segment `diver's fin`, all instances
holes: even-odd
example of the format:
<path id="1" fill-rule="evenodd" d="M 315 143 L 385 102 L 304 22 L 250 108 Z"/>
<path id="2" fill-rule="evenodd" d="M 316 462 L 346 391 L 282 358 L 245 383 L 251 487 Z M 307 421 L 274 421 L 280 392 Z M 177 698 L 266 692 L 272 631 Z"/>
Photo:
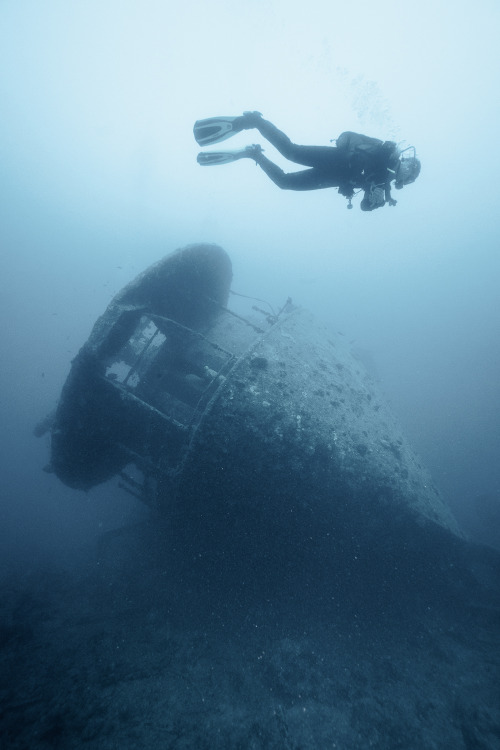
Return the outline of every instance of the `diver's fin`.
<path id="1" fill-rule="evenodd" d="M 232 162 L 249 156 L 247 149 L 243 149 L 239 150 L 222 152 L 218 151 L 210 152 L 200 152 L 197 157 L 198 164 L 205 166 L 224 164 Z"/>
<path id="2" fill-rule="evenodd" d="M 256 118 L 260 119 L 263 115 L 257 111 L 246 111 L 240 116 L 229 117 L 225 116 L 202 119 L 195 122 L 193 129 L 194 136 L 199 145 L 205 146 L 215 144 L 227 139 L 245 129 L 255 127 L 256 123 Z"/>
<path id="3" fill-rule="evenodd" d="M 217 143 L 229 138 L 242 130 L 242 116 L 234 117 L 215 117 L 199 120 L 195 122 L 193 130 L 194 136 L 198 144 L 204 146 Z"/>
<path id="4" fill-rule="evenodd" d="M 225 151 L 200 152 L 197 157 L 198 164 L 205 166 L 224 164 L 229 163 L 244 158 L 253 158 L 258 164 L 258 158 L 262 151 L 263 150 L 259 144 L 253 144 L 239 150 Z"/>

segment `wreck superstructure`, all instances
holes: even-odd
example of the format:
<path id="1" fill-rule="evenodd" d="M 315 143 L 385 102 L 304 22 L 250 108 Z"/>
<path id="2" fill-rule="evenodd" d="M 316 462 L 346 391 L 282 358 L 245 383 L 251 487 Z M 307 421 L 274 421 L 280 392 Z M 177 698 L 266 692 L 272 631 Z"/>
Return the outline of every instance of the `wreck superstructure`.
<path id="1" fill-rule="evenodd" d="M 52 432 L 52 468 L 66 485 L 85 490 L 118 474 L 125 488 L 182 528 L 211 528 L 216 535 L 243 538 L 253 527 L 268 535 L 272 546 L 274 534 L 303 534 L 319 547 L 357 528 L 364 537 L 383 534 L 388 526 L 437 526 L 453 536 L 459 533 L 453 517 L 408 444 L 360 362 L 351 353 L 341 337 L 318 323 L 311 314 L 288 301 L 278 313 L 252 310 L 243 316 L 227 307 L 232 275 L 231 262 L 224 250 L 214 245 L 193 245 L 174 252 L 142 274 L 115 297 L 75 359 L 60 399 Z"/>

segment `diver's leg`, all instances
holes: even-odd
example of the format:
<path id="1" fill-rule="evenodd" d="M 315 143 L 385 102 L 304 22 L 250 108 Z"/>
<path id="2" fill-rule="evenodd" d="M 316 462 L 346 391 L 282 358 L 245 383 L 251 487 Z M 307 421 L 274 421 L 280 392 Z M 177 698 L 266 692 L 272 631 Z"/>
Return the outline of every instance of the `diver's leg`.
<path id="1" fill-rule="evenodd" d="M 255 159 L 256 162 L 270 179 L 279 187 L 283 189 L 302 191 L 312 190 L 339 186 L 339 181 L 326 171 L 313 168 L 293 173 L 286 173 L 279 167 L 267 158 L 263 154 L 259 147 L 254 147 L 250 153 L 252 147 L 248 147 L 249 157 Z"/>
<path id="2" fill-rule="evenodd" d="M 271 122 L 266 120 L 257 112 L 249 112 L 242 116 L 239 125 L 242 129 L 250 129 L 255 128 L 286 158 L 295 163 L 317 168 L 337 170 L 341 168 L 341 157 L 336 147 L 308 146 L 303 146 L 295 144 Z"/>

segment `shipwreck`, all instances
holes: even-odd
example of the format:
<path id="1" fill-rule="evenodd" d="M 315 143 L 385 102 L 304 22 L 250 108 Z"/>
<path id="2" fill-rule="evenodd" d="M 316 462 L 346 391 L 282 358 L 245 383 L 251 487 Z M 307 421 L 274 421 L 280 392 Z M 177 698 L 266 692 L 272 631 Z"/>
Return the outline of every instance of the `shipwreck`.
<path id="1" fill-rule="evenodd" d="M 67 486 L 84 491 L 117 475 L 122 488 L 140 499 L 169 527 L 171 543 L 193 555 L 218 554 L 219 558 L 252 560 L 293 559 L 302 569 L 315 559 L 356 560 L 365 579 L 376 558 L 400 567 L 402 558 L 411 569 L 462 538 L 456 522 L 359 359 L 353 355 L 344 338 L 321 324 L 307 311 L 287 300 L 278 311 L 251 300 L 245 312 L 228 306 L 233 269 L 228 254 L 217 245 L 195 244 L 175 251 L 142 273 L 115 296 L 74 360 L 60 398 L 51 431 L 51 468 Z"/>

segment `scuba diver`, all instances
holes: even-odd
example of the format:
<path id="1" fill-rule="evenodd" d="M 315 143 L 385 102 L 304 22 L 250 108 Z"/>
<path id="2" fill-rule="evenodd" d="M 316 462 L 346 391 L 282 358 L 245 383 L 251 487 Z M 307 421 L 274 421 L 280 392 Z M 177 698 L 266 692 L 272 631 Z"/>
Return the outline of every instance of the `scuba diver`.
<path id="1" fill-rule="evenodd" d="M 215 151 L 198 153 L 198 164 L 205 166 L 224 164 L 244 158 L 253 159 L 276 185 L 283 189 L 302 191 L 336 187 L 339 193 L 348 199 L 348 209 L 352 208 L 352 200 L 357 190 L 365 191 L 360 206 L 363 211 L 370 211 L 385 205 L 394 206 L 398 202 L 391 197 L 391 183 L 394 179 L 396 190 L 412 183 L 419 175 L 421 166 L 413 146 L 400 151 L 395 142 L 385 141 L 348 131 L 341 134 L 336 140 L 336 146 L 306 146 L 294 144 L 287 136 L 258 112 L 252 111 L 236 117 L 214 117 L 196 121 L 193 130 L 196 141 L 202 146 L 216 144 L 244 130 L 256 128 L 284 157 L 295 163 L 309 167 L 309 169 L 287 173 L 263 155 L 261 146 L 256 144 L 234 151 Z"/>

